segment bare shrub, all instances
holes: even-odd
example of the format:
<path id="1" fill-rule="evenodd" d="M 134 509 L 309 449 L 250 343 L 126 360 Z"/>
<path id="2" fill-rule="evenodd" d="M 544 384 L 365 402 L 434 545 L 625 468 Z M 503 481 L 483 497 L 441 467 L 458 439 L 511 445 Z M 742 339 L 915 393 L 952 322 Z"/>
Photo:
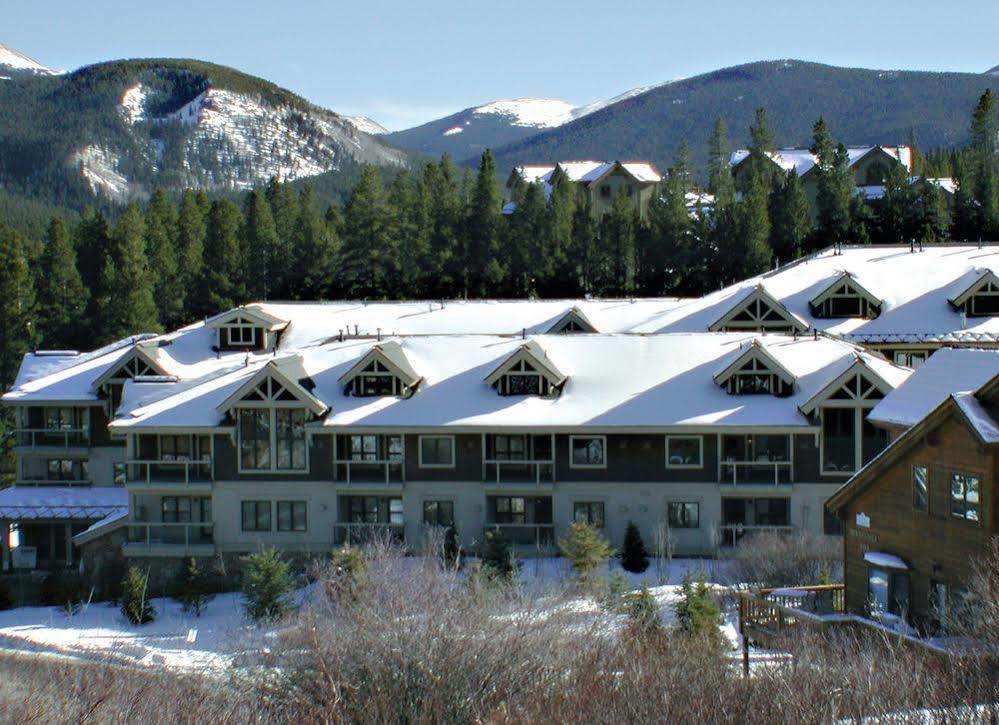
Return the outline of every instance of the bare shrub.
<path id="1" fill-rule="evenodd" d="M 807 534 L 783 535 L 768 533 L 746 535 L 730 554 L 730 565 L 727 570 L 729 583 L 762 587 L 785 587 L 815 584 L 829 580 L 831 573 L 841 571 L 842 540 L 836 537 Z"/>

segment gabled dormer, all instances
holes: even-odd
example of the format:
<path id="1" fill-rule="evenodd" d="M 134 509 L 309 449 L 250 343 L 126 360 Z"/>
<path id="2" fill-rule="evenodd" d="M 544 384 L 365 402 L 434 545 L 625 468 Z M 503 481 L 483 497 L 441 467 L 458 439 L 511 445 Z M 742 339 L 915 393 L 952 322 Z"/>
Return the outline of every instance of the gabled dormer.
<path id="1" fill-rule="evenodd" d="M 711 332 L 724 331 L 749 331 L 786 333 L 807 331 L 808 325 L 794 315 L 778 300 L 768 293 L 762 284 L 758 284 L 751 291 L 708 328 Z"/>
<path id="2" fill-rule="evenodd" d="M 754 340 L 735 360 L 714 376 L 714 381 L 732 395 L 761 394 L 768 394 L 784 398 L 792 394 L 796 378 L 770 354 L 758 340 Z"/>
<path id="3" fill-rule="evenodd" d="M 411 394 L 422 379 L 409 362 L 401 345 L 394 340 L 376 345 L 338 380 L 344 389 L 344 394 L 359 397 L 388 396 L 405 396 Z"/>
<path id="4" fill-rule="evenodd" d="M 296 407 L 303 407 L 317 417 L 324 415 L 329 407 L 310 392 L 312 384 L 299 367 L 297 374 L 292 374 L 296 369 L 295 360 L 272 360 L 226 398 L 217 408 L 220 413 L 229 414 L 236 408 Z"/>
<path id="5" fill-rule="evenodd" d="M 151 350 L 148 346 L 138 342 L 114 364 L 93 382 L 92 386 L 99 396 L 105 400 L 109 416 L 113 416 L 120 405 L 124 383 L 129 380 L 157 378 L 166 378 L 170 376 L 155 359 Z"/>
<path id="6" fill-rule="evenodd" d="M 594 325 L 590 322 L 584 313 L 578 307 L 574 306 L 555 322 L 547 332 L 550 334 L 577 334 L 594 333 L 598 332 Z"/>
<path id="7" fill-rule="evenodd" d="M 567 378 L 554 364 L 536 341 L 529 341 L 522 345 L 486 378 L 485 382 L 496 390 L 499 394 L 504 396 L 527 395 L 546 397 L 558 395 Z"/>
<path id="8" fill-rule="evenodd" d="M 279 335 L 288 325 L 288 321 L 279 319 L 254 304 L 237 308 L 221 314 L 207 321 L 206 325 L 216 330 L 216 348 L 223 351 L 271 351 L 276 347 Z"/>
<path id="9" fill-rule="evenodd" d="M 849 272 L 843 272 L 827 287 L 810 301 L 811 312 L 816 318 L 825 319 L 849 318 L 872 319 L 880 314 L 882 301 L 865 288 Z"/>
<path id="10" fill-rule="evenodd" d="M 999 316 L 999 279 L 991 269 L 985 269 L 974 272 L 970 284 L 949 301 L 955 308 L 970 317 Z"/>

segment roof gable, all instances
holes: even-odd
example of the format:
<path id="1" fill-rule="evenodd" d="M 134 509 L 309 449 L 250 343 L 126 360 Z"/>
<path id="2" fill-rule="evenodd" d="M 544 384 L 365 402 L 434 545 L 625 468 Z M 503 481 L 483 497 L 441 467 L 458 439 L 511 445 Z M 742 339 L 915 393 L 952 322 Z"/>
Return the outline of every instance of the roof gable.
<path id="1" fill-rule="evenodd" d="M 758 339 L 754 339 L 750 345 L 731 363 L 714 376 L 715 383 L 725 388 L 732 394 L 765 392 L 783 397 L 791 393 L 796 380 L 795 376 L 770 354 Z M 755 380 L 763 379 L 763 388 L 751 382 L 744 384 L 739 378 L 751 378 Z"/>
<path id="2" fill-rule="evenodd" d="M 546 334 L 567 333 L 565 334 L 582 333 L 597 333 L 597 329 L 578 306 L 574 306 L 558 319 L 546 332 Z"/>
<path id="3" fill-rule="evenodd" d="M 814 315 L 818 317 L 829 318 L 844 316 L 835 314 L 837 310 L 832 301 L 846 297 L 855 297 L 867 302 L 867 310 L 877 312 L 873 315 L 863 315 L 864 305 L 860 305 L 861 317 L 875 317 L 879 314 L 883 301 L 868 290 L 849 272 L 843 271 L 831 284 L 810 300 L 809 304 Z"/>
<path id="4" fill-rule="evenodd" d="M 289 324 L 287 320 L 283 320 L 265 311 L 256 305 L 246 305 L 219 314 L 207 321 L 206 326 L 216 329 L 234 325 L 249 325 L 258 326 L 270 331 L 281 330 Z"/>
<path id="5" fill-rule="evenodd" d="M 171 377 L 145 350 L 141 343 L 136 343 L 118 362 L 110 367 L 92 383 L 93 390 L 97 390 L 107 383 L 117 379 L 123 380 L 144 377 Z"/>
<path id="6" fill-rule="evenodd" d="M 521 345 L 513 354 L 508 357 L 485 378 L 485 382 L 490 386 L 496 386 L 506 376 L 512 374 L 536 373 L 543 377 L 551 388 L 556 388 L 560 386 L 567 380 L 567 376 L 559 370 L 536 341 L 532 340 Z"/>
<path id="7" fill-rule="evenodd" d="M 957 309 L 965 308 L 966 304 L 977 294 L 983 291 L 994 293 L 999 293 L 999 277 L 990 269 L 974 270 L 972 281 L 957 294 L 948 301 Z"/>
<path id="8" fill-rule="evenodd" d="M 856 355 L 855 361 L 842 373 L 832 380 L 801 406 L 802 413 L 808 416 L 824 403 L 838 399 L 851 406 L 866 405 L 873 407 L 876 403 L 893 390 L 893 386 L 885 380 L 867 364 L 863 357 Z"/>
<path id="9" fill-rule="evenodd" d="M 217 407 L 218 412 L 225 414 L 239 406 L 262 407 L 281 406 L 286 407 L 288 403 L 298 403 L 317 416 L 323 415 L 330 409 L 327 405 L 313 395 L 298 381 L 288 375 L 288 367 L 272 360 L 265 365 L 240 386 Z"/>
<path id="10" fill-rule="evenodd" d="M 393 374 L 401 381 L 406 392 L 416 386 L 422 379 L 410 363 L 402 347 L 398 342 L 394 340 L 374 345 L 361 359 L 339 378 L 339 382 L 344 386 L 348 386 L 358 377 L 374 367 L 377 373 Z"/>
<path id="11" fill-rule="evenodd" d="M 708 327 L 708 331 L 741 330 L 784 330 L 789 329 L 801 332 L 806 332 L 809 326 L 792 313 L 778 300 L 767 292 L 762 284 L 757 284 L 751 291 L 737 302 L 724 314 Z"/>

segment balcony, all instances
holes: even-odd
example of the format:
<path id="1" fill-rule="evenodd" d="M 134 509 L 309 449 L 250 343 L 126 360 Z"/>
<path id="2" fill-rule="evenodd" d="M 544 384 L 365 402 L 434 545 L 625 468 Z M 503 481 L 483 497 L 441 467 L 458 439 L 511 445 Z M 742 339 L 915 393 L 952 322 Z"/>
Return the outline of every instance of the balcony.
<path id="1" fill-rule="evenodd" d="M 128 471 L 128 487 L 136 489 L 165 489 L 210 490 L 213 482 L 213 466 L 211 460 L 150 460 L 130 460 L 126 462 Z"/>
<path id="2" fill-rule="evenodd" d="M 790 535 L 795 531 L 795 527 L 788 525 L 760 525 L 738 524 L 723 524 L 718 527 L 718 539 L 717 546 L 722 547 L 735 547 L 745 536 L 763 533 L 769 533 L 783 535 Z"/>
<path id="3" fill-rule="evenodd" d="M 333 525 L 333 544 L 337 546 L 344 545 L 361 545 L 374 542 L 385 542 L 395 544 L 400 544 L 405 542 L 404 523 L 338 522 Z"/>
<path id="4" fill-rule="evenodd" d="M 485 459 L 483 463 L 483 483 L 495 485 L 510 484 L 532 484 L 537 487 L 550 487 L 554 484 L 555 476 L 555 465 L 553 459 L 531 460 L 505 460 Z"/>
<path id="5" fill-rule="evenodd" d="M 334 460 L 335 474 L 337 482 L 348 486 L 360 484 L 377 484 L 401 489 L 405 479 L 404 470 L 404 461 L 400 458 L 387 459 L 365 460 L 341 459 Z"/>
<path id="6" fill-rule="evenodd" d="M 15 485 L 21 487 L 89 487 L 93 485 L 92 481 L 88 479 L 16 479 Z"/>
<path id="7" fill-rule="evenodd" d="M 85 448 L 89 446 L 89 431 L 84 428 L 19 428 L 15 430 L 16 446 L 34 449 L 39 448 L 54 449 Z"/>
<path id="8" fill-rule="evenodd" d="M 513 545 L 522 548 L 531 548 L 540 551 L 549 551 L 555 547 L 554 523 L 488 523 L 484 529 L 484 534 L 490 532 L 498 532 Z"/>
<path id="9" fill-rule="evenodd" d="M 213 530 L 214 522 L 173 523 L 153 522 L 129 522 L 127 525 L 128 539 L 124 546 L 124 554 L 131 556 L 177 556 L 184 555 L 205 556 L 215 553 Z"/>
<path id="10" fill-rule="evenodd" d="M 720 483 L 733 485 L 744 484 L 771 484 L 775 486 L 792 483 L 792 463 L 787 460 L 771 460 L 768 458 L 759 460 L 751 461 L 728 459 L 722 461 L 720 467 Z"/>

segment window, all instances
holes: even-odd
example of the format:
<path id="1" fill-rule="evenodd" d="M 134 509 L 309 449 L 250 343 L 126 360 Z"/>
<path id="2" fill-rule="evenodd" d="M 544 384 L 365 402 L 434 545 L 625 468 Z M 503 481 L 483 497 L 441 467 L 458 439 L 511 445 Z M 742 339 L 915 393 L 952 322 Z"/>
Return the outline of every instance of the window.
<path id="1" fill-rule="evenodd" d="M 519 374 L 511 374 L 506 377 L 506 395 L 541 395 L 541 377 L 537 375 Z"/>
<path id="2" fill-rule="evenodd" d="M 912 470 L 913 472 L 913 506 L 916 511 L 926 512 L 928 509 L 928 474 L 926 466 L 914 465 Z"/>
<path id="3" fill-rule="evenodd" d="M 833 290 L 825 294 L 824 299 L 817 304 L 812 303 L 812 311 L 815 316 L 821 318 L 872 318 L 877 317 L 880 311 L 880 304 L 870 299 L 868 295 L 864 293 L 848 280 L 844 280 Z"/>
<path id="4" fill-rule="evenodd" d="M 228 345 L 234 347 L 250 347 L 255 345 L 256 341 L 256 329 L 253 325 L 239 324 L 234 324 L 223 328 L 227 335 Z"/>
<path id="5" fill-rule="evenodd" d="M 527 444 L 525 435 L 513 435 L 499 434 L 493 436 L 493 454 L 494 460 L 507 461 L 518 461 L 527 459 Z"/>
<path id="6" fill-rule="evenodd" d="M 242 501 L 242 531 L 271 531 L 271 501 Z"/>
<path id="7" fill-rule="evenodd" d="M 419 437 L 419 466 L 425 468 L 453 468 L 455 464 L 454 455 L 454 436 L 434 436 L 428 435 Z"/>
<path id="8" fill-rule="evenodd" d="M 454 526 L 454 504 L 452 501 L 438 500 L 429 500 L 423 502 L 423 523 L 427 526 L 437 526 L 450 528 Z"/>
<path id="9" fill-rule="evenodd" d="M 703 439 L 699 436 L 666 436 L 666 468 L 701 468 L 703 464 Z"/>
<path id="10" fill-rule="evenodd" d="M 274 411 L 276 423 L 277 465 L 278 470 L 304 470 L 306 466 L 306 450 L 305 413 L 304 409 L 278 409 Z"/>
<path id="11" fill-rule="evenodd" d="M 978 477 L 960 473 L 953 473 L 951 477 L 951 512 L 953 517 L 975 522 L 979 521 L 980 486 Z"/>
<path id="12" fill-rule="evenodd" d="M 113 481 L 114 485 L 125 485 L 127 482 L 127 465 L 123 462 L 115 462 L 113 465 Z"/>
<path id="13" fill-rule="evenodd" d="M 307 530 L 307 510 L 305 501 L 278 501 L 276 505 L 277 507 L 277 531 L 290 531 L 303 532 Z"/>
<path id="14" fill-rule="evenodd" d="M 164 461 L 189 461 L 192 459 L 191 452 L 191 440 L 190 436 L 184 435 L 165 435 L 159 437 L 160 453 L 160 459 Z"/>
<path id="15" fill-rule="evenodd" d="M 504 373 L 494 381 L 493 386 L 500 395 L 548 395 L 551 391 L 551 386 L 548 378 L 536 369 L 534 365 L 526 360 L 521 359 L 516 361 L 507 367 Z"/>
<path id="16" fill-rule="evenodd" d="M 550 497 L 495 496 L 489 498 L 489 505 L 493 520 L 489 523 L 504 524 L 550 524 L 552 520 L 552 505 Z"/>
<path id="17" fill-rule="evenodd" d="M 603 184 L 600 188 L 600 194 L 602 198 L 611 198 L 611 187 L 607 184 Z"/>
<path id="18" fill-rule="evenodd" d="M 667 517 L 670 528 L 683 529 L 694 529 L 699 528 L 699 503 L 695 502 L 669 502 L 667 505 Z"/>
<path id="19" fill-rule="evenodd" d="M 856 445 L 856 408 L 829 408 L 822 411 L 823 471 L 827 473 L 846 472 L 851 472 L 855 470 Z"/>
<path id="20" fill-rule="evenodd" d="M 75 412 L 73 408 L 67 407 L 62 407 L 58 408 L 45 408 L 45 429 L 50 430 L 63 431 L 72 430 L 76 427 L 75 420 Z"/>
<path id="21" fill-rule="evenodd" d="M 721 383 L 730 395 L 767 394 L 783 397 L 790 395 L 793 391 L 793 386 L 780 375 L 771 370 L 765 361 L 753 356 Z"/>
<path id="22" fill-rule="evenodd" d="M 74 461 L 70 459 L 51 459 L 47 461 L 47 480 L 75 480 Z"/>
<path id="23" fill-rule="evenodd" d="M 763 526 L 787 526 L 790 522 L 789 509 L 789 499 L 785 498 L 757 498 L 755 501 L 755 508 L 756 524 Z"/>
<path id="24" fill-rule="evenodd" d="M 909 608 L 909 577 L 907 572 L 892 571 L 876 567 L 870 567 L 868 571 L 868 595 L 869 607 L 872 614 L 888 614 L 896 616 L 901 616 L 907 613 Z"/>
<path id="25" fill-rule="evenodd" d="M 241 409 L 239 415 L 240 459 L 242 468 L 248 470 L 267 470 L 271 469 L 270 442 L 270 411 L 265 409 Z"/>
<path id="26" fill-rule="evenodd" d="M 601 468 L 606 467 L 606 436 L 570 436 L 570 443 L 571 453 L 570 468 Z"/>
<path id="27" fill-rule="evenodd" d="M 601 501 L 576 501 L 573 506 L 573 521 L 577 523 L 585 523 L 596 528 L 603 528 L 605 524 L 605 504 Z"/>
<path id="28" fill-rule="evenodd" d="M 161 500 L 161 512 L 162 516 L 161 520 L 165 523 L 186 523 L 192 521 L 191 497 L 164 496 Z"/>
<path id="29" fill-rule="evenodd" d="M 354 379 L 352 384 L 353 394 L 361 397 L 399 395 L 402 391 L 403 383 L 396 374 L 392 372 L 379 360 L 372 360 Z"/>
<path id="30" fill-rule="evenodd" d="M 307 469 L 307 447 L 305 427 L 306 410 L 298 408 L 281 408 L 273 409 L 243 408 L 238 413 L 239 433 L 240 469 L 246 471 L 303 471 Z"/>
<path id="31" fill-rule="evenodd" d="M 351 435 L 349 438 L 349 459 L 353 461 L 376 461 L 378 458 L 378 437 L 375 435 Z"/>

